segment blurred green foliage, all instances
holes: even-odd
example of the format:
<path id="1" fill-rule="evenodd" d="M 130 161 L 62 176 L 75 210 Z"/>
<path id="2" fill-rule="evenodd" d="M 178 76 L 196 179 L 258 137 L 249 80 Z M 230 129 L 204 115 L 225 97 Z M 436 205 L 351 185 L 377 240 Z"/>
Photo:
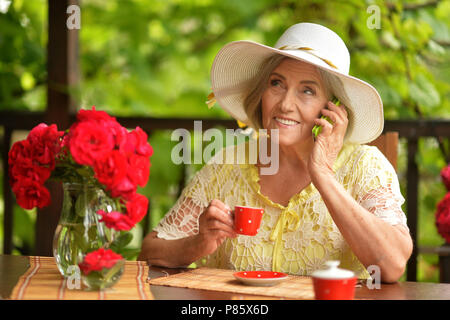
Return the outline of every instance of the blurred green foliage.
<path id="1" fill-rule="evenodd" d="M 352 58 L 350 73 L 374 85 L 380 93 L 384 103 L 386 119 L 427 118 L 450 118 L 450 0 L 378 1 L 344 0 L 340 1 L 254 0 L 109 0 L 82 0 L 81 5 L 80 55 L 80 85 L 71 89 L 80 107 L 89 107 L 93 105 L 114 115 L 129 116 L 229 118 L 218 106 L 208 110 L 204 103 L 210 90 L 209 72 L 215 55 L 222 46 L 230 41 L 246 39 L 273 45 L 284 30 L 294 23 L 307 21 L 323 24 L 338 33 L 347 44 Z M 46 102 L 46 76 L 47 5 L 45 0 L 13 0 L 8 12 L 0 13 L 0 110 L 44 110 Z M 184 169 L 190 177 L 200 166 L 176 166 L 170 159 L 170 150 L 177 143 L 170 141 L 170 131 L 159 131 L 152 134 L 150 141 L 155 151 L 152 160 L 150 183 L 141 191 L 149 196 L 151 204 L 150 227 L 154 226 L 173 204 L 180 190 L 179 181 Z M 438 173 L 446 164 L 434 138 L 421 139 L 417 159 L 420 171 L 419 200 L 419 245 L 439 245 L 443 243 L 434 226 L 435 204 L 446 194 Z M 34 213 L 15 208 L 14 241 L 18 253 L 26 253 L 33 244 Z M 437 281 L 435 256 L 419 256 L 419 280 Z M 406 185 L 406 157 L 405 140 L 401 143 L 398 173 L 403 193 Z M 136 230 L 134 245 L 139 247 L 142 234 L 142 227 Z M 370 28 L 370 23 L 379 11 L 379 28 Z"/>

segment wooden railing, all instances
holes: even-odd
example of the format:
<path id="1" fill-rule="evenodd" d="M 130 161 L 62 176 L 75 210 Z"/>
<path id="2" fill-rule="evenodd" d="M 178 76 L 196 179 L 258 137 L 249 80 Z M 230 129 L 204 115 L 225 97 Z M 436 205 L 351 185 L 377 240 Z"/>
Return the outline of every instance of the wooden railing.
<path id="1" fill-rule="evenodd" d="M 422 248 L 417 244 L 418 234 L 418 199 L 419 173 L 416 159 L 419 139 L 426 137 L 439 137 L 448 139 L 450 135 L 450 120 L 386 120 L 384 132 L 394 131 L 399 132 L 399 137 L 407 140 L 406 196 L 406 211 L 410 232 L 414 242 L 414 250 L 407 267 L 407 280 L 415 282 L 417 273 L 417 256 Z M 3 139 L 1 143 L 3 170 L 4 228 L 3 253 L 10 254 L 13 248 L 12 238 L 13 222 L 13 205 L 14 201 L 8 179 L 8 166 L 7 157 L 11 144 L 12 133 L 16 130 L 29 130 L 38 124 L 48 119 L 45 113 L 25 113 L 0 111 L 0 125 L 3 129 Z M 221 126 L 237 129 L 235 120 L 211 119 L 169 118 L 117 117 L 118 121 L 125 127 L 132 128 L 139 126 L 150 135 L 157 130 L 173 130 L 179 128 L 185 128 L 193 131 L 194 120 L 202 120 L 202 128 L 205 130 L 212 127 Z M 433 253 L 440 254 L 443 249 L 426 247 L 421 250 L 425 253 Z M 57 221 L 47 224 L 46 230 L 41 230 L 40 234 L 52 234 L 53 230 L 49 230 L 48 226 L 54 225 Z M 70 124 L 75 120 L 75 115 L 70 115 Z M 182 176 L 180 184 L 183 185 L 186 177 Z M 37 242 L 41 240 L 37 238 Z"/>

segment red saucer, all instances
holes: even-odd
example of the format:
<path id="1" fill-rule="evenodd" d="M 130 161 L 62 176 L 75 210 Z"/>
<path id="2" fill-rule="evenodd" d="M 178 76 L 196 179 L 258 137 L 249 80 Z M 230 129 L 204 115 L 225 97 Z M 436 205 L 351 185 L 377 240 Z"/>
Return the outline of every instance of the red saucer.
<path id="1" fill-rule="evenodd" d="M 261 286 L 271 286 L 275 285 L 284 280 L 287 279 L 288 275 L 284 273 L 280 272 L 268 271 L 240 271 L 242 272 L 237 272 L 233 274 L 235 278 L 243 283 L 248 285 Z"/>

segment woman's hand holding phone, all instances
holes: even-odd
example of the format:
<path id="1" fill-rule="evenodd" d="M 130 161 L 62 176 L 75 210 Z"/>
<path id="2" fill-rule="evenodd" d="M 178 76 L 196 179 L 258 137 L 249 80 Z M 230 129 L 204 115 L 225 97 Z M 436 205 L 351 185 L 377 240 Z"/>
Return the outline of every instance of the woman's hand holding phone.
<path id="1" fill-rule="evenodd" d="M 348 114 L 344 105 L 338 103 L 337 99 L 334 99 L 327 103 L 327 108 L 322 109 L 323 116 L 319 119 L 315 120 L 316 127 L 320 129 L 315 140 L 314 145 L 308 164 L 308 169 L 311 177 L 325 174 L 328 176 L 333 174 L 333 164 L 338 154 L 342 147 L 348 124 Z"/>
<path id="2" fill-rule="evenodd" d="M 322 126 L 318 125 L 315 125 L 312 130 L 313 135 L 314 139 L 320 134 L 322 130 Z M 335 97 L 334 97 L 332 101 L 336 106 L 339 106 L 341 104 L 339 100 Z M 332 124 L 333 124 L 332 120 L 328 117 L 323 115 L 322 117 L 321 115 L 321 119 L 325 119 Z"/>

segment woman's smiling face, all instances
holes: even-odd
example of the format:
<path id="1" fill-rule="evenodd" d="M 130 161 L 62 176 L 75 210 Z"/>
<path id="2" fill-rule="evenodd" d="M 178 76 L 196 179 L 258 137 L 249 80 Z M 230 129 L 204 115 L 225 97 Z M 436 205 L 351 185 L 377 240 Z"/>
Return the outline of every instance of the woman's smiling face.
<path id="1" fill-rule="evenodd" d="M 300 143 L 311 139 L 312 135 L 311 131 L 314 125 L 314 120 L 320 116 L 320 111 L 326 104 L 329 99 L 329 94 L 319 73 L 315 67 L 307 63 L 292 59 L 286 58 L 273 70 L 269 78 L 267 87 L 262 96 L 262 124 L 264 129 L 279 129 L 279 143 L 286 146 Z"/>

